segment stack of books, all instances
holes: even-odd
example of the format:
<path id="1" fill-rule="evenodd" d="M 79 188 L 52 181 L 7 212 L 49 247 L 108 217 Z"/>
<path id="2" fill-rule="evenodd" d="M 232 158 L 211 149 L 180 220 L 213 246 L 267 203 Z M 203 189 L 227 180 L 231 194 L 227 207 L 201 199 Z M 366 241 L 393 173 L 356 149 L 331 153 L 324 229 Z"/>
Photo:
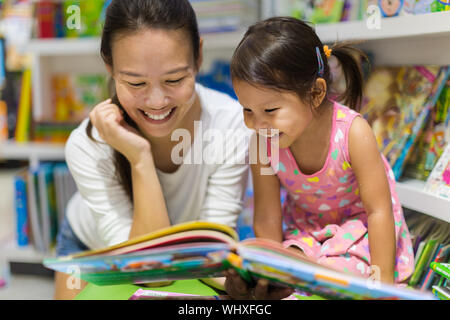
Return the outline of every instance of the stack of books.
<path id="1" fill-rule="evenodd" d="M 16 225 L 17 242 L 18 246 L 23 246 L 32 245 L 38 252 L 49 253 L 53 249 L 56 243 L 56 238 L 59 226 L 64 216 L 66 207 L 71 197 L 76 192 L 76 185 L 65 163 L 43 163 L 35 168 L 23 168 L 14 175 L 15 195 Z"/>

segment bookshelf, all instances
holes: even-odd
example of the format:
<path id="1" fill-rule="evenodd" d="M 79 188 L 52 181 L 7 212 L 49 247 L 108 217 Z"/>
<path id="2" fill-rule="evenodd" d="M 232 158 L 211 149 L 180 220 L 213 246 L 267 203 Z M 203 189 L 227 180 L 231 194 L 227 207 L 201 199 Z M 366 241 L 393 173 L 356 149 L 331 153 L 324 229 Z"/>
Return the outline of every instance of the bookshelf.
<path id="1" fill-rule="evenodd" d="M 420 212 L 421 212 L 433 217 L 450 223 L 450 200 L 430 194 L 424 191 L 425 182 L 420 180 L 412 179 L 397 182 L 396 188 L 400 201 L 404 207 Z"/>
<path id="2" fill-rule="evenodd" d="M 40 161 L 53 160 L 65 160 L 64 151 L 64 144 L 42 143 L 18 143 L 11 141 L 7 141 L 0 143 L 0 160 L 28 160 L 31 166 L 37 165 Z"/>

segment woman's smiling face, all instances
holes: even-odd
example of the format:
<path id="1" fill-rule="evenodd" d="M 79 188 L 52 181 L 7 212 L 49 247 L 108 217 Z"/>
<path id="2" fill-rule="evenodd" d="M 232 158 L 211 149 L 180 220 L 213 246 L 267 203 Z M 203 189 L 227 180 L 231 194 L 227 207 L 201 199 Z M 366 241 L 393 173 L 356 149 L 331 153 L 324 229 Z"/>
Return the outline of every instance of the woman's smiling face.
<path id="1" fill-rule="evenodd" d="M 112 50 L 113 66 L 108 67 L 114 79 L 118 99 L 126 112 L 137 125 L 143 135 L 147 137 L 165 137 L 170 135 L 172 131 L 183 125 L 183 120 L 191 109 L 196 100 L 195 81 L 196 74 L 201 62 L 201 57 L 197 63 L 194 59 L 192 46 L 186 33 L 182 30 L 168 30 L 148 28 L 134 34 L 127 33 L 118 35 L 113 39 Z"/>
<path id="2" fill-rule="evenodd" d="M 279 148 L 287 148 L 299 138 L 314 117 L 310 107 L 302 101 L 295 93 L 287 92 L 282 92 L 275 90 L 256 86 L 240 80 L 234 80 L 233 85 L 234 89 L 240 103 L 243 107 L 244 116 L 244 120 L 247 127 L 254 130 L 258 133 L 262 129 L 268 129 L 268 134 L 270 135 L 269 129 L 276 129 L 279 133 Z"/>

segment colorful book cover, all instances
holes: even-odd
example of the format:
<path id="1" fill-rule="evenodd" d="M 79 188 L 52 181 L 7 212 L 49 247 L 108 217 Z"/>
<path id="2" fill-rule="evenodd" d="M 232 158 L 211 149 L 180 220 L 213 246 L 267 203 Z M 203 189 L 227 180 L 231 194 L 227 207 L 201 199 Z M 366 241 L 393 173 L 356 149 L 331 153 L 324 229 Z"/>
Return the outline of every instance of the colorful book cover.
<path id="1" fill-rule="evenodd" d="M 414 124 L 410 129 L 411 131 L 403 137 L 407 138 L 400 143 L 396 147 L 399 151 L 395 154 L 399 155 L 392 168 L 397 180 L 399 179 L 403 172 L 404 167 L 411 153 L 412 148 L 424 126 L 430 113 L 432 107 L 435 106 L 440 95 L 445 86 L 450 74 L 450 67 L 442 67 L 436 77 L 432 87 L 426 99 L 421 106 L 423 109 L 419 114 Z M 431 75 L 427 70 L 422 69 L 421 73 L 428 74 L 429 79 L 431 79 Z"/>
<path id="2" fill-rule="evenodd" d="M 450 144 L 448 144 L 442 154 L 428 178 L 424 188 L 424 191 L 435 195 L 441 197 L 450 199 Z"/>
<path id="3" fill-rule="evenodd" d="M 405 176 L 415 179 L 426 181 L 437 161 L 442 154 L 447 143 L 450 143 L 446 138 L 446 131 L 450 131 L 450 127 L 445 122 L 450 109 L 450 81 L 447 79 L 447 83 L 434 107 L 431 112 L 430 116 L 425 128 L 422 133 L 418 138 L 416 143 L 413 147 L 411 154 L 411 156 L 407 162 L 405 169 Z"/>
<path id="4" fill-rule="evenodd" d="M 15 195 L 16 226 L 16 237 L 17 243 L 19 247 L 23 246 L 27 246 L 29 244 L 28 227 L 28 215 L 27 192 L 27 169 L 24 169 L 14 175 Z"/>
<path id="5" fill-rule="evenodd" d="M 97 285 L 105 285 L 189 279 L 197 279 L 223 276 L 226 269 L 233 267 L 248 281 L 264 278 L 269 279 L 273 285 L 289 287 L 328 298 L 349 299 L 435 299 L 433 295 L 410 289 L 401 288 L 372 281 L 369 279 L 342 273 L 318 264 L 285 248 L 279 243 L 264 239 L 249 239 L 239 242 L 235 230 L 220 224 L 197 221 L 173 226 L 108 248 L 55 259 L 44 259 L 45 267 L 61 272 L 71 274 L 75 265 L 79 271 L 73 275 Z"/>
<path id="6" fill-rule="evenodd" d="M 397 180 L 402 175 L 405 164 L 411 154 L 412 147 L 420 134 L 428 118 L 431 108 L 435 105 L 438 98 L 445 85 L 449 72 L 447 67 L 429 66 L 415 66 L 411 67 L 381 67 L 374 69 L 367 81 L 364 90 L 364 101 L 361 112 L 371 125 L 380 149 L 391 165 Z"/>
<path id="7" fill-rule="evenodd" d="M 416 0 L 416 2 L 414 8 L 414 13 L 417 14 L 423 14 L 435 12 L 445 11 L 449 11 L 450 9 L 450 1 L 448 0 Z"/>
<path id="8" fill-rule="evenodd" d="M 341 19 L 344 7 L 344 0 L 320 0 L 314 2 L 314 7 L 313 12 L 311 18 L 311 22 L 315 24 L 326 23 L 335 23 L 340 21 Z"/>

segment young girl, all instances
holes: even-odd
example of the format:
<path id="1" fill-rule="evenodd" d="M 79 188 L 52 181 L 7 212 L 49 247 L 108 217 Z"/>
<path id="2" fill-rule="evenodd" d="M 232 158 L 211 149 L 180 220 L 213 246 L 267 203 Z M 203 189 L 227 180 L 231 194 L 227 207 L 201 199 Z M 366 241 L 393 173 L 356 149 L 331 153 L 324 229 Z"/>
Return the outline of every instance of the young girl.
<path id="1" fill-rule="evenodd" d="M 286 247 L 293 248 L 324 265 L 348 273 L 365 277 L 371 276 L 386 283 L 402 283 L 412 274 L 414 262 L 410 236 L 396 191 L 393 173 L 387 161 L 380 153 L 370 127 L 357 111 L 362 97 L 362 77 L 359 66 L 353 55 L 357 50 L 345 45 L 337 45 L 332 48 L 324 47 L 313 29 L 305 23 L 296 19 L 279 17 L 270 19 L 256 24 L 249 29 L 234 53 L 231 66 L 234 89 L 242 106 L 246 125 L 257 132 L 261 129 L 278 130 L 277 134 L 268 139 L 272 142 L 258 147 L 265 148 L 270 160 L 270 165 L 277 175 L 262 175 L 261 170 L 266 166 L 260 161 L 252 167 L 255 202 L 254 219 L 255 236 L 277 240 Z M 346 79 L 346 90 L 338 99 L 348 106 L 343 105 L 331 99 L 330 86 L 331 81 L 330 70 L 327 62 L 333 54 L 340 63 Z M 280 184 L 288 193 L 284 207 L 280 206 Z M 279 144 L 278 157 L 270 157 L 274 154 L 275 142 Z M 233 277 L 227 279 L 229 291 L 233 288 Z M 287 228 L 282 231 L 283 221 Z"/>
<path id="2" fill-rule="evenodd" d="M 214 148 L 203 148 L 203 158 L 211 160 L 207 163 L 191 157 L 202 147 L 203 135 L 194 122 L 199 121 L 203 131 L 212 130 L 222 132 L 246 130 L 239 103 L 228 96 L 197 84 L 196 77 L 202 62 L 202 45 L 194 12 L 188 0 L 113 0 L 107 8 L 101 43 L 101 55 L 112 78 L 115 89 L 110 99 L 99 103 L 71 135 L 66 145 L 66 161 L 79 189 L 68 205 L 66 217 L 60 229 L 57 246 L 57 255 L 66 255 L 89 249 L 95 249 L 116 244 L 137 236 L 186 221 L 203 220 L 221 223 L 234 227 L 242 207 L 242 199 L 246 184 L 248 167 L 245 163 L 245 153 L 229 149 L 222 159 L 215 159 Z M 56 278 L 55 298 L 73 298 L 84 285 L 72 284 L 73 291 L 67 287 L 68 276 L 57 273 Z M 175 131 L 184 133 L 182 144 L 189 148 L 173 148 L 181 142 L 172 138 Z M 182 155 L 182 163 L 177 162 Z M 178 150 L 174 159 L 174 150 Z"/>

